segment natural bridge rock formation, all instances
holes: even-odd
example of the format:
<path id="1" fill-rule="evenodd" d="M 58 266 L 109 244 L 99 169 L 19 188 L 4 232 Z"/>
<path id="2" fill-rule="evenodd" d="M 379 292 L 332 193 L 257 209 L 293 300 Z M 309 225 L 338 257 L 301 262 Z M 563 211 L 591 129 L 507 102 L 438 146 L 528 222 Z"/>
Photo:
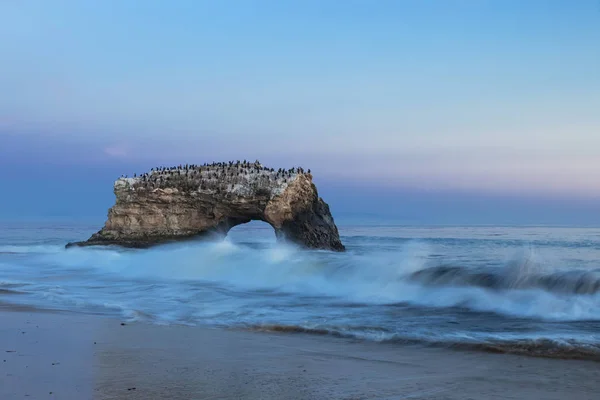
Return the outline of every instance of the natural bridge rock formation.
<path id="1" fill-rule="evenodd" d="M 213 233 L 226 234 L 232 227 L 254 220 L 266 221 L 275 229 L 276 237 L 311 248 L 343 251 L 344 247 L 328 206 L 318 195 L 317 188 L 312 182 L 312 175 L 301 168 L 294 168 L 290 170 L 276 170 L 263 167 L 260 163 L 230 162 L 154 169 L 150 172 L 134 178 L 120 178 L 113 184 L 117 202 L 109 211 L 105 226 L 85 242 L 70 243 L 66 246 L 107 245 L 112 244 L 130 247 L 143 247 L 166 242 L 192 238 L 200 235 Z"/>

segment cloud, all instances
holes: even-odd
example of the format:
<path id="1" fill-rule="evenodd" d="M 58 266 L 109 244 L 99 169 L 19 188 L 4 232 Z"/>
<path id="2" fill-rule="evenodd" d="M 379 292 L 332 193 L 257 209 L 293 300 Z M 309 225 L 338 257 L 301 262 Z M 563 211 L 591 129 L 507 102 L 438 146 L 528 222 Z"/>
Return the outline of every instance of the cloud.
<path id="1" fill-rule="evenodd" d="M 120 158 L 128 156 L 129 153 L 127 148 L 121 145 L 114 145 L 104 148 L 104 153 L 111 157 L 115 157 Z"/>

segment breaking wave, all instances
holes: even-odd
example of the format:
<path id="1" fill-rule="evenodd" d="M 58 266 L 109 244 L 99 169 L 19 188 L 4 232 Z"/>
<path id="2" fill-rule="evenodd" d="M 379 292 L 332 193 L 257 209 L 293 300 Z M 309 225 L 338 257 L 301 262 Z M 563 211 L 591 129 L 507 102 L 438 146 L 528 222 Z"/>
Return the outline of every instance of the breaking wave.
<path id="1" fill-rule="evenodd" d="M 478 248 L 478 257 L 465 258 L 471 249 L 461 247 L 461 257 L 448 256 L 438 242 L 414 241 L 379 245 L 372 239 L 358 238 L 346 253 L 301 250 L 293 246 L 259 241 L 241 244 L 228 241 L 171 244 L 143 250 L 112 248 L 63 248 L 59 245 L 0 246 L 0 270 L 6 280 L 0 283 L 0 296 L 16 304 L 97 313 L 115 314 L 127 319 L 156 323 L 196 325 L 205 324 L 282 332 L 299 332 L 405 344 L 418 344 L 552 357 L 600 360 L 600 339 L 596 333 L 600 325 L 600 270 L 592 268 L 561 267 L 558 260 L 549 261 L 531 248 L 512 249 L 508 257 L 485 258 L 488 248 Z"/>
<path id="2" fill-rule="evenodd" d="M 253 247 L 237 245 L 228 241 L 186 245 L 168 245 L 145 250 L 125 250 L 114 248 L 74 248 L 58 252 L 53 246 L 46 253 L 40 254 L 40 246 L 34 246 L 29 251 L 37 254 L 38 263 L 60 267 L 52 272 L 60 272 L 64 269 L 92 274 L 97 279 L 118 279 L 133 282 L 169 281 L 179 283 L 210 283 L 221 284 L 234 290 L 267 290 L 295 295 L 332 297 L 363 304 L 388 304 L 403 303 L 431 307 L 457 307 L 506 315 L 557 321 L 600 320 L 600 273 L 596 270 L 546 270 L 531 251 L 523 253 L 503 265 L 464 267 L 448 265 L 432 265 L 431 249 L 423 243 L 406 243 L 399 251 L 361 254 L 349 252 L 344 254 L 301 250 L 289 245 Z"/>
<path id="3" fill-rule="evenodd" d="M 600 270 L 584 271 L 580 270 L 551 272 L 531 272 L 523 273 L 521 266 L 498 269 L 484 268 L 477 268 L 469 269 L 448 265 L 444 265 L 420 270 L 411 275 L 410 279 L 423 285 L 442 286 L 474 286 L 489 289 L 497 290 L 538 289 L 552 293 L 570 295 L 594 295 L 600 291 Z"/>

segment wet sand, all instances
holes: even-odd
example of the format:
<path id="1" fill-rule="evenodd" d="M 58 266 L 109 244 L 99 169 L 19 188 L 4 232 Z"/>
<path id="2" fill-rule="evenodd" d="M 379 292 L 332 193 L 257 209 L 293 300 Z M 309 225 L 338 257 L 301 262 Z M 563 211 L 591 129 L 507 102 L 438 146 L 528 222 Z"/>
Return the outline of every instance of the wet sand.
<path id="1" fill-rule="evenodd" d="M 0 310 L 0 399 L 282 399 L 526 399 L 598 399 L 600 391 L 600 362 L 550 359 L 360 342 L 323 336 L 252 332 L 180 326 L 159 326 L 137 323 L 121 325 L 121 321 L 100 316 Z"/>

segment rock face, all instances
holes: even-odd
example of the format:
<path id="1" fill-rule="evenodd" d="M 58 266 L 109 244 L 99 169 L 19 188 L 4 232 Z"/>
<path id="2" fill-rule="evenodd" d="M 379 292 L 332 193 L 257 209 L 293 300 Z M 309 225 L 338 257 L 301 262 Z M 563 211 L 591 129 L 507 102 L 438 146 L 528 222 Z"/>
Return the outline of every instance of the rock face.
<path id="1" fill-rule="evenodd" d="M 120 178 L 113 184 L 117 202 L 110 210 L 104 227 L 84 242 L 70 243 L 66 246 L 107 245 L 112 244 L 130 247 L 144 247 L 166 242 L 187 239 L 210 233 L 226 234 L 232 227 L 254 220 L 265 221 L 273 227 L 278 239 L 285 240 L 310 248 L 344 251 L 338 231 L 328 206 L 319 196 L 311 174 L 300 168 L 288 170 L 275 170 L 263 167 L 260 163 L 230 162 L 199 166 L 191 165 L 168 168 L 159 168 L 135 178 Z"/>

